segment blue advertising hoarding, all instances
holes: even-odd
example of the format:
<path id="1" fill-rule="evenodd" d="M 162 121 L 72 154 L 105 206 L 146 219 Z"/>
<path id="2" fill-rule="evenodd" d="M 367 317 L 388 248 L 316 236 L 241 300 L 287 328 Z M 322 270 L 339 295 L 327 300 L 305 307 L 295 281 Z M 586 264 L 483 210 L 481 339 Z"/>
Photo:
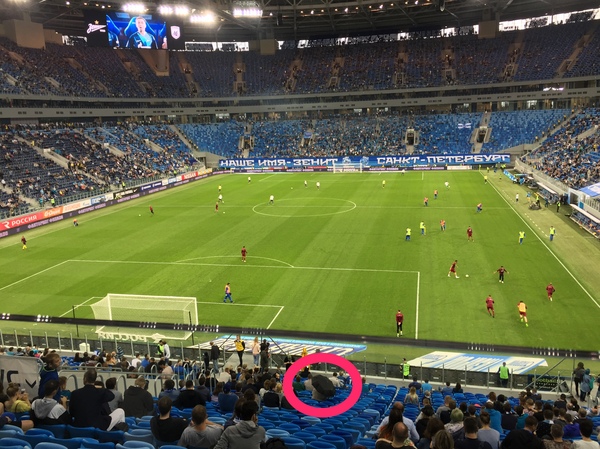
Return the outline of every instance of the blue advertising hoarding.
<path id="1" fill-rule="evenodd" d="M 408 168 L 428 166 L 482 165 L 499 164 L 506 164 L 510 162 L 510 155 L 506 154 L 456 154 L 452 155 L 418 155 L 372 156 L 320 157 L 294 158 L 259 158 L 237 159 L 225 159 L 219 160 L 219 167 L 237 170 L 299 169 L 305 169 L 320 167 L 325 169 L 332 168 L 336 165 L 353 164 L 362 164 L 362 170 L 380 167 L 404 167 Z"/>

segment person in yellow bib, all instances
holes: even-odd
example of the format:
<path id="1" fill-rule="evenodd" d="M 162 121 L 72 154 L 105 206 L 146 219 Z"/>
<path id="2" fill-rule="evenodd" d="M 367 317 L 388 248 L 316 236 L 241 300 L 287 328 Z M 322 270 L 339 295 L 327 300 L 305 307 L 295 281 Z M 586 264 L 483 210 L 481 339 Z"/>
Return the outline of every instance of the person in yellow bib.
<path id="1" fill-rule="evenodd" d="M 522 245 L 525 237 L 525 233 L 524 231 L 520 231 L 519 234 L 519 244 Z"/>
<path id="2" fill-rule="evenodd" d="M 236 335 L 236 339 L 234 342 L 236 351 L 239 358 L 239 366 L 243 366 L 243 356 L 245 348 L 245 342 L 242 340 L 240 335 Z"/>
<path id="3" fill-rule="evenodd" d="M 528 327 L 527 311 L 527 307 L 525 303 L 521 300 L 517 305 L 519 311 L 520 319 L 521 322 L 525 322 L 526 327 Z"/>
<path id="4" fill-rule="evenodd" d="M 556 236 L 556 231 L 554 227 L 552 226 L 551 225 L 549 232 L 549 238 L 551 242 L 553 241 L 555 234 Z"/>
<path id="5" fill-rule="evenodd" d="M 406 234 L 405 239 L 406 241 L 410 241 L 411 235 L 411 230 L 410 228 L 406 228 Z"/>
<path id="6" fill-rule="evenodd" d="M 420 229 L 421 235 L 426 235 L 426 227 L 424 222 L 422 222 L 424 221 L 420 222 Z"/>
<path id="7" fill-rule="evenodd" d="M 385 188 L 386 184 L 386 182 L 384 179 L 382 182 L 382 188 Z"/>
<path id="8" fill-rule="evenodd" d="M 500 366 L 498 371 L 501 384 L 502 387 L 505 388 L 508 386 L 509 376 L 509 369 L 506 365 L 506 362 L 503 362 L 502 366 Z"/>

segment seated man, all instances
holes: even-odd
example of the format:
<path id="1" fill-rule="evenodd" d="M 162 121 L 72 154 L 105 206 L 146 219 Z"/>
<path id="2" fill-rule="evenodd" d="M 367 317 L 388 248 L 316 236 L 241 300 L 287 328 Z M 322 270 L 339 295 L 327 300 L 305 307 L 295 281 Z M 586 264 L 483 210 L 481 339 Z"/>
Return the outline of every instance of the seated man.
<path id="1" fill-rule="evenodd" d="M 187 408 L 193 408 L 197 405 L 207 405 L 203 397 L 199 392 L 195 390 L 193 380 L 188 380 L 185 385 L 185 389 L 180 392 L 179 395 L 173 404 L 176 407 L 181 410 Z"/>
<path id="2" fill-rule="evenodd" d="M 139 376 L 135 381 L 134 385 L 129 387 L 125 392 L 122 407 L 125 412 L 125 416 L 129 416 L 139 418 L 151 414 L 153 411 L 153 399 L 151 394 L 146 389 L 146 381 L 143 376 Z"/>
<path id="3" fill-rule="evenodd" d="M 196 405 L 192 411 L 192 420 L 191 425 L 184 430 L 178 445 L 184 447 L 192 447 L 213 448 L 223 434 L 223 426 L 213 423 L 207 419 L 207 415 L 206 408 L 201 405 Z"/>
<path id="4" fill-rule="evenodd" d="M 223 433 L 214 449 L 260 449 L 261 443 L 265 442 L 266 438 L 266 433 L 265 429 L 257 424 L 258 419 L 257 415 L 258 411 L 258 404 L 254 401 L 247 401 L 242 404 L 241 411 L 240 421 L 236 424 L 227 428 Z"/>
<path id="5" fill-rule="evenodd" d="M 179 440 L 183 432 L 188 426 L 187 422 L 184 418 L 171 417 L 172 400 L 167 396 L 162 396 L 158 402 L 158 408 L 159 416 L 154 416 L 150 422 L 151 429 L 152 433 L 157 440 L 163 442 L 174 442 Z"/>
<path id="6" fill-rule="evenodd" d="M 57 402 L 54 398 L 59 388 L 59 382 L 53 379 L 46 382 L 44 390 L 45 394 L 45 397 L 34 400 L 31 407 L 31 417 L 35 424 L 36 425 L 44 425 L 67 424 L 71 424 L 71 417 L 69 413 L 66 409 L 67 399 L 63 395 L 61 398 L 61 403 Z"/>
<path id="7" fill-rule="evenodd" d="M 72 392 L 69 409 L 74 421 L 73 425 L 76 427 L 94 427 L 104 430 L 111 430 L 121 423 L 125 423 L 125 414 L 122 408 L 118 408 L 109 414 L 109 408 L 108 403 L 114 398 L 114 394 L 105 388 L 98 388 L 94 385 L 97 378 L 97 373 L 95 369 L 88 369 L 84 375 L 84 386 L 81 388 Z"/>

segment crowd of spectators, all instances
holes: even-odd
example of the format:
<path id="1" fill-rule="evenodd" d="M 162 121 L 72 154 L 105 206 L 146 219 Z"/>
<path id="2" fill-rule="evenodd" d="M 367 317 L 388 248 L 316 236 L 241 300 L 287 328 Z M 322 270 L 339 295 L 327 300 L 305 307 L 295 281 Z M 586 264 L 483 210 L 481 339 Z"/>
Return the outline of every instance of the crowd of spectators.
<path id="1" fill-rule="evenodd" d="M 596 109 L 589 109 L 578 114 L 553 135 L 548 138 L 542 145 L 530 153 L 522 157 L 523 161 L 528 163 L 549 176 L 562 182 L 568 186 L 577 189 L 600 181 L 600 154 L 597 149 L 600 144 L 600 134 L 596 131 L 600 124 L 600 111 Z M 585 138 L 579 138 L 580 134 L 593 128 L 595 132 Z"/>
<path id="2" fill-rule="evenodd" d="M 475 34 L 425 38 L 416 36 L 401 42 L 395 39 L 317 39 L 308 41 L 302 48 L 285 46 L 273 55 L 258 55 L 248 52 L 226 51 L 200 51 L 170 52 L 167 76 L 162 76 L 140 52 L 67 45 L 47 44 L 43 50 L 19 47 L 7 38 L 0 38 L 0 91 L 5 93 L 51 95 L 83 97 L 140 97 L 155 98 L 218 97 L 237 95 L 271 95 L 290 92 L 309 93 L 390 89 L 396 87 L 428 87 L 452 84 L 485 84 L 509 79 L 520 80 L 547 79 L 554 78 L 563 63 L 573 54 L 576 45 L 585 34 L 593 33 L 575 62 L 566 68 L 568 77 L 598 74 L 598 31 L 594 31 L 593 22 L 576 19 L 569 24 L 532 27 L 523 32 L 523 42 L 518 31 L 501 32 L 495 39 L 480 39 Z M 522 51 L 510 52 L 511 45 L 518 44 Z M 502 73 L 510 65 L 509 73 Z"/>
<path id="3" fill-rule="evenodd" d="M 9 384 L 6 394 L 0 390 L 2 412 L 8 411 L 0 425 L 13 424 L 25 430 L 41 425 L 65 423 L 80 427 L 94 427 L 98 430 L 126 430 L 147 418 L 151 418 L 145 433 L 161 444 L 178 442 L 181 446 L 256 449 L 275 432 L 284 437 L 346 441 L 343 447 L 356 449 L 401 447 L 463 449 L 570 449 L 599 448 L 597 441 L 600 424 L 600 408 L 596 405 L 600 396 L 600 376 L 596 377 L 580 362 L 574 376 L 582 369 L 582 377 L 575 383 L 578 397 L 552 393 L 552 398 L 545 398 L 535 389 L 527 388 L 514 397 L 490 391 L 486 394 L 469 392 L 458 383 L 454 387 L 449 382 L 436 388 L 425 378 L 421 383 L 416 375 L 406 387 L 369 384 L 362 378 L 361 398 L 353 412 L 322 420 L 304 419 L 291 405 L 281 386 L 286 373 L 284 367 L 249 366 L 240 361 L 240 365 L 210 366 L 208 352 L 202 365 L 189 360 L 172 358 L 166 342 L 161 340 L 161 353 L 155 358 L 139 354 L 129 359 L 121 349 L 61 358 L 55 351 L 39 350 L 36 346 L 0 348 L 1 355 L 40 358 L 42 362 L 37 399 L 31 398 L 16 384 Z M 351 388 L 351 379 L 342 371 L 323 375 L 306 366 L 292 381 L 293 394 L 312 406 L 334 404 L 346 397 Z M 67 377 L 58 375 L 61 367 L 85 368 L 84 386 L 71 392 L 67 387 Z M 162 379 L 162 390 L 154 397 L 148 390 L 148 378 Z M 117 376 L 121 371 L 134 381 L 128 386 L 119 390 Z M 330 382 L 331 394 L 315 385 Z M 191 363 L 199 369 L 189 376 Z M 286 367 L 294 363 L 289 358 Z M 256 338 L 254 345 L 262 346 Z"/>

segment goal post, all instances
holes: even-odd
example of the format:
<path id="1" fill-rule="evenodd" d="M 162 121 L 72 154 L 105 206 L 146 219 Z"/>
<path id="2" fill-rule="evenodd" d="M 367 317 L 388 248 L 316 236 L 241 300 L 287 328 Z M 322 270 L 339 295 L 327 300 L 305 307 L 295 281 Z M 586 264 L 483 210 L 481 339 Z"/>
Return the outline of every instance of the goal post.
<path id="1" fill-rule="evenodd" d="M 333 173 L 362 173 L 363 169 L 363 164 L 360 162 L 353 163 L 349 162 L 344 162 L 340 163 L 333 161 Z"/>
<path id="2" fill-rule="evenodd" d="M 160 296 L 117 294 L 109 293 L 99 301 L 90 305 L 94 316 L 95 320 L 112 321 L 155 322 L 193 325 L 198 325 L 198 316 L 197 301 L 195 297 Z M 146 329 L 136 329 L 136 334 L 152 337 L 158 332 L 172 339 L 186 339 L 191 335 L 189 331 L 176 330 L 170 331 L 166 330 Z M 113 332 L 116 327 L 103 325 L 99 325 L 95 332 Z"/>

